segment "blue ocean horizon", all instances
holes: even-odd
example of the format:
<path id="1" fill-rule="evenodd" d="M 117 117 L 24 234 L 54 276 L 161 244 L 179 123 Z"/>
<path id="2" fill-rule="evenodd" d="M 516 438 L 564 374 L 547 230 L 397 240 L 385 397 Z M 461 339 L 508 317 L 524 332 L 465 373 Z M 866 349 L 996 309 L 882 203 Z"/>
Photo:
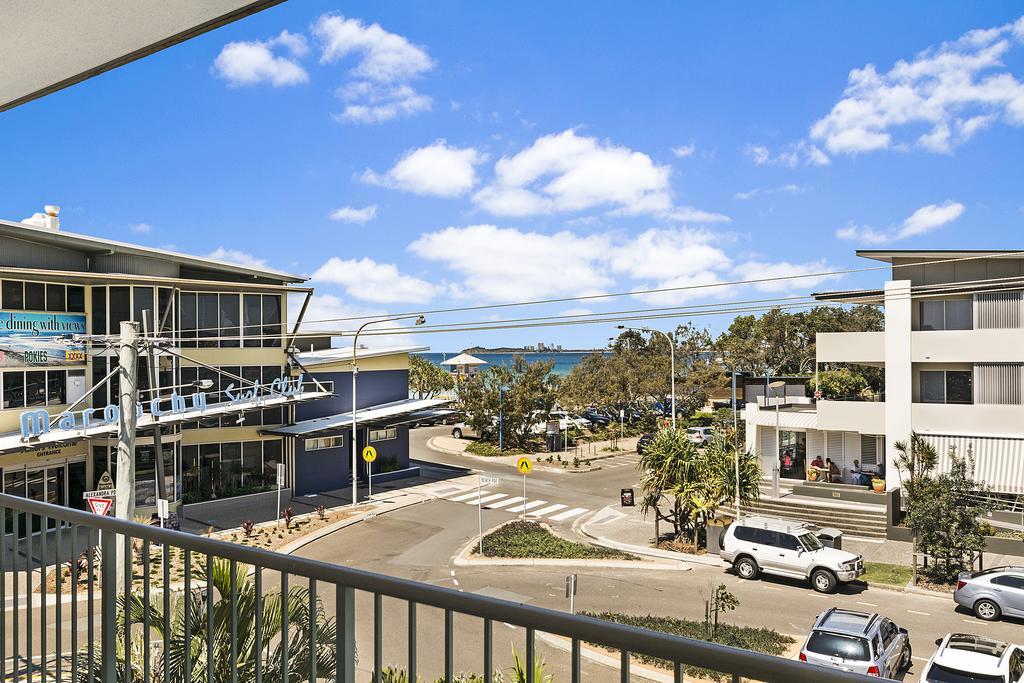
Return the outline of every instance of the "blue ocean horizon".
<path id="1" fill-rule="evenodd" d="M 476 353 L 470 354 L 492 365 L 510 365 L 513 361 L 514 356 L 521 355 L 529 362 L 545 361 L 550 360 L 554 362 L 552 373 L 558 375 L 566 375 L 587 356 L 594 352 L 534 352 L 525 351 L 513 353 L 509 352 L 495 353 Z M 433 352 L 416 354 L 437 365 L 443 361 L 457 356 L 460 352 Z"/>

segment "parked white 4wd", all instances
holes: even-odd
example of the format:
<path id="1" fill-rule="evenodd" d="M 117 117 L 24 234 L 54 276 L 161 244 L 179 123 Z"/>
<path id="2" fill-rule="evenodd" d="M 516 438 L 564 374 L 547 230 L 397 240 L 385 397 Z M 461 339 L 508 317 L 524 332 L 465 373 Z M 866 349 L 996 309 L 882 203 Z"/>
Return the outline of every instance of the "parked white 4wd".
<path id="1" fill-rule="evenodd" d="M 862 556 L 824 546 L 814 533 L 813 527 L 793 521 L 759 516 L 742 518 L 731 525 L 723 535 L 721 557 L 732 564 L 738 576 L 749 580 L 756 579 L 762 573 L 808 580 L 816 592 L 834 593 L 839 583 L 853 581 L 865 572 Z"/>

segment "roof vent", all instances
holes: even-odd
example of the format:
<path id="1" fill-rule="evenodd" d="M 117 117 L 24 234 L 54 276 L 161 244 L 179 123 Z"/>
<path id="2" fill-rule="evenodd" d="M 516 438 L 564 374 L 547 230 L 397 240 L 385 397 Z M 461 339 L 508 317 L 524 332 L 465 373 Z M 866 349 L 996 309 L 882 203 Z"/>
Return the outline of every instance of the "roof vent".
<path id="1" fill-rule="evenodd" d="M 55 205 L 45 205 L 43 213 L 36 212 L 30 217 L 23 220 L 22 223 L 46 229 L 55 231 L 59 230 L 59 217 L 60 207 Z"/>

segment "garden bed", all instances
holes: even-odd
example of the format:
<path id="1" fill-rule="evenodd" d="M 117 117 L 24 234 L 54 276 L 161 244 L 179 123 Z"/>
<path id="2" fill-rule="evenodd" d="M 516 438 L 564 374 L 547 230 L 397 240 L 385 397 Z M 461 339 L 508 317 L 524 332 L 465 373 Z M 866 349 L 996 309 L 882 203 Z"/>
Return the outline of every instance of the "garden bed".
<path id="1" fill-rule="evenodd" d="M 621 560 L 639 560 L 637 556 L 617 550 L 569 540 L 557 536 L 539 522 L 515 521 L 504 525 L 485 535 L 483 539 L 483 557 L 526 559 L 590 559 Z M 479 555 L 479 548 L 474 545 L 473 554 Z"/>
<path id="2" fill-rule="evenodd" d="M 902 587 L 906 586 L 913 578 L 913 569 L 908 566 L 893 564 L 873 562 L 865 562 L 865 573 L 859 579 L 868 583 Z"/>

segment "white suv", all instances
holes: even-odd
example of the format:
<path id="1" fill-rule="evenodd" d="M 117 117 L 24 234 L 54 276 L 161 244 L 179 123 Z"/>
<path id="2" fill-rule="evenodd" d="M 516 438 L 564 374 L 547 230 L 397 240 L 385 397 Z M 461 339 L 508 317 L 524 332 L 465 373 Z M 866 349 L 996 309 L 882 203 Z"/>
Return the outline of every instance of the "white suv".
<path id="1" fill-rule="evenodd" d="M 824 593 L 834 593 L 839 583 L 853 581 L 865 572 L 862 556 L 824 546 L 814 533 L 814 527 L 797 522 L 767 517 L 751 516 L 734 522 L 726 531 L 721 540 L 721 557 L 732 564 L 737 574 L 743 579 L 755 579 L 762 573 L 809 580 L 814 590 Z"/>
<path id="2" fill-rule="evenodd" d="M 714 432 L 712 427 L 691 427 L 686 429 L 686 435 L 689 440 L 699 446 L 708 446 L 714 438 Z"/>
<path id="3" fill-rule="evenodd" d="M 936 641 L 938 648 L 924 668 L 920 680 L 924 683 L 1024 683 L 1024 651 L 1021 647 L 989 638 L 967 634 L 952 633 Z"/>

